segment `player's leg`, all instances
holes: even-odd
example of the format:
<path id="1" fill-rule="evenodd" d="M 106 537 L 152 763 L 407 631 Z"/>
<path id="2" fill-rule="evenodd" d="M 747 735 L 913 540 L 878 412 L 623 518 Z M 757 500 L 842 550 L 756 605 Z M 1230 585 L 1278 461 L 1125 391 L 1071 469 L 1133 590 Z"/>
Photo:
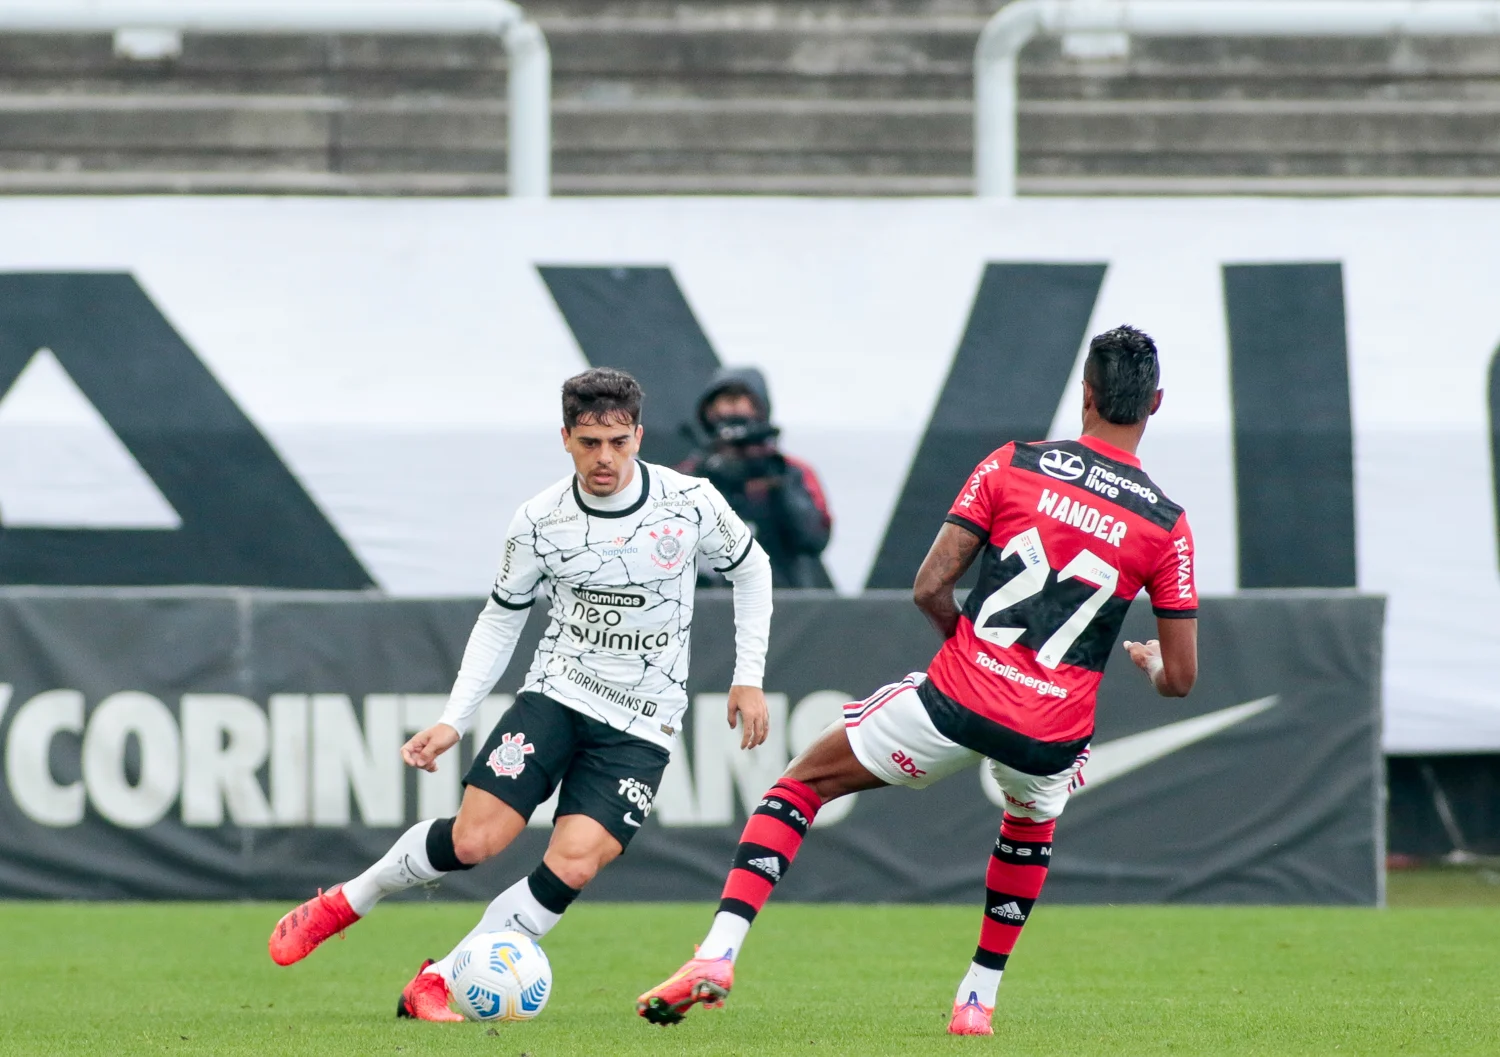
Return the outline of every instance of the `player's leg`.
<path id="1" fill-rule="evenodd" d="M 550 797 L 578 751 L 573 711 L 543 695 L 523 692 L 482 745 L 465 779 L 465 796 L 452 830 L 452 857 L 465 869 L 498 854 L 520 834 L 538 805 Z M 441 960 L 427 959 L 403 990 L 397 1005 L 397 1016 L 436 1021 L 462 1019 L 450 1010 L 447 975 L 456 948 Z M 537 925 L 545 913 L 532 895 L 539 871 L 521 879 L 492 901 L 463 942 L 479 933 L 517 928 L 528 931 L 515 917 L 520 910 L 527 924 Z"/>
<path id="2" fill-rule="evenodd" d="M 1005 795 L 1007 805 L 996 842 L 987 865 L 985 907 L 977 950 L 955 996 L 953 1016 L 948 1029 L 951 1034 L 992 1034 L 991 1019 L 1003 971 L 1044 885 L 1051 858 L 1054 827 L 1087 756 L 1087 750 L 1066 771 L 1046 776 L 1029 775 L 992 760 L 988 766 Z"/>
<path id="3" fill-rule="evenodd" d="M 786 876 L 819 810 L 827 802 L 850 793 L 877 788 L 888 783 L 870 772 L 860 761 L 843 726 L 833 726 L 789 765 L 783 775 L 764 795 L 744 828 L 712 927 L 697 951 L 701 959 L 726 959 L 734 961 L 755 918 L 770 897 L 776 885 Z"/>
<path id="4" fill-rule="evenodd" d="M 972 763 L 978 755 L 950 741 L 935 730 L 915 690 L 922 674 L 882 688 L 868 699 L 845 706 L 843 723 L 834 725 L 788 767 L 783 777 L 767 792 L 745 827 L 712 927 L 696 955 L 673 976 L 637 999 L 637 1013 L 655 1023 L 676 1023 L 698 1001 L 710 1006 L 721 1004 L 733 981 L 733 964 L 756 917 L 790 867 L 821 805 L 842 795 L 887 785 L 921 788 Z"/>
<path id="5" fill-rule="evenodd" d="M 577 814 L 557 817 L 547 852 L 538 866 L 491 901 L 476 924 L 444 958 L 426 967 L 424 971 L 445 976 L 454 957 L 470 939 L 489 932 L 516 931 L 538 940 L 550 932 L 596 872 L 622 852 L 621 844 L 594 819 Z"/>
<path id="6" fill-rule="evenodd" d="M 455 869 L 467 869 L 499 853 L 523 831 L 527 820 L 516 808 L 487 791 L 471 784 L 466 788 L 459 812 L 448 828 L 448 835 L 441 847 L 428 855 Z M 461 1016 L 450 1009 L 446 977 L 434 974 L 436 963 L 430 957 L 422 962 L 417 974 L 403 989 L 397 1004 L 397 1017 L 439 1022 L 463 1020 Z"/>
<path id="7" fill-rule="evenodd" d="M 270 956 L 280 965 L 289 965 L 304 958 L 329 937 L 338 934 L 368 914 L 381 899 L 420 884 L 432 882 L 455 870 L 464 870 L 499 851 L 523 829 L 526 821 L 513 809 L 490 795 L 481 793 L 489 809 L 477 814 L 467 793 L 464 801 L 471 819 L 480 813 L 487 819 L 484 844 L 493 849 L 482 855 L 468 849 L 472 862 L 459 856 L 455 835 L 464 810 L 455 818 L 423 820 L 405 831 L 380 859 L 360 875 L 319 894 L 285 915 L 274 928 L 269 941 Z"/>
<path id="8" fill-rule="evenodd" d="M 476 935 L 499 931 L 517 931 L 538 941 L 556 925 L 582 888 L 599 868 L 619 854 L 619 845 L 596 823 L 584 816 L 570 815 L 556 819 L 548 851 L 536 868 L 497 896 L 486 908 L 479 921 L 455 948 L 455 952 Z M 593 868 L 585 875 L 578 864 L 590 862 Z"/>
<path id="9" fill-rule="evenodd" d="M 537 940 L 552 928 L 597 869 L 618 855 L 621 847 L 602 827 L 588 817 L 572 815 L 557 820 L 547 855 L 537 869 L 508 888 L 487 906 L 478 923 L 442 960 L 424 962 L 415 978 L 403 989 L 397 1016 L 442 1021 L 463 1019 L 449 1009 L 448 979 L 454 958 L 470 939 L 489 932 L 518 931 Z M 590 862 L 594 865 L 587 878 L 567 868 L 566 862 Z M 563 880 L 557 871 L 559 867 L 578 884 L 574 887 Z"/>
<path id="10" fill-rule="evenodd" d="M 455 818 L 423 820 L 410 828 L 366 871 L 295 908 L 278 922 L 269 939 L 271 957 L 284 966 L 300 960 L 328 938 L 366 916 L 381 899 L 420 884 L 432 882 L 453 871 L 467 869 L 504 849 L 522 830 L 535 806 L 549 797 L 572 752 L 569 729 L 559 727 L 544 697 L 523 693 L 490 734 L 464 780 L 467 787 L 459 813 Z M 456 766 L 456 758 L 441 761 L 439 766 Z"/>
<path id="11" fill-rule="evenodd" d="M 557 924 L 569 906 L 600 869 L 621 855 L 649 812 L 669 758 L 667 750 L 618 731 L 575 712 L 568 711 L 576 748 L 561 779 L 561 791 L 553 832 L 543 859 L 533 872 L 500 894 L 486 909 L 479 923 L 447 957 L 427 970 L 442 974 L 465 941 L 484 932 L 516 930 L 539 940 Z"/>
<path id="12" fill-rule="evenodd" d="M 790 765 L 782 777 L 765 793 L 742 833 L 718 909 L 706 938 L 696 949 L 695 956 L 665 981 L 636 998 L 637 1014 L 657 1025 L 680 1022 L 695 1003 L 711 1008 L 721 1006 L 733 986 L 734 963 L 754 919 L 792 863 L 821 804 L 847 793 L 878 787 L 884 783 L 866 771 L 852 751 L 843 728 L 835 726 Z"/>

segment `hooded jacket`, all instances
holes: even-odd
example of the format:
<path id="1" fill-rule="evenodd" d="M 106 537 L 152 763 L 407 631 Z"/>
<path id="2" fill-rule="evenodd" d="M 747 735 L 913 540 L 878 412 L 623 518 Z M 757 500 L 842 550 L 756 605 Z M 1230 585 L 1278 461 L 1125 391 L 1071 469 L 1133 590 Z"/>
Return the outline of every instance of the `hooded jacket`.
<path id="1" fill-rule="evenodd" d="M 705 433 L 712 433 L 711 427 L 706 416 L 707 407 L 717 395 L 729 388 L 744 388 L 760 406 L 762 421 L 771 422 L 772 408 L 768 386 L 761 371 L 753 367 L 725 367 L 718 370 L 700 396 L 696 406 L 696 414 L 698 423 Z"/>
<path id="2" fill-rule="evenodd" d="M 775 587 L 832 587 L 831 581 L 819 558 L 831 535 L 831 519 L 822 485 L 809 464 L 773 449 L 771 456 L 757 460 L 757 475 L 746 478 L 716 472 L 713 458 L 717 449 L 705 410 L 715 397 L 730 387 L 745 390 L 759 406 L 761 420 L 770 423 L 772 404 L 764 376 L 756 367 L 721 368 L 705 388 L 696 405 L 697 422 L 705 437 L 700 449 L 677 468 L 683 472 L 709 478 L 752 531 L 770 559 Z M 700 575 L 700 583 L 710 583 L 713 577 Z"/>

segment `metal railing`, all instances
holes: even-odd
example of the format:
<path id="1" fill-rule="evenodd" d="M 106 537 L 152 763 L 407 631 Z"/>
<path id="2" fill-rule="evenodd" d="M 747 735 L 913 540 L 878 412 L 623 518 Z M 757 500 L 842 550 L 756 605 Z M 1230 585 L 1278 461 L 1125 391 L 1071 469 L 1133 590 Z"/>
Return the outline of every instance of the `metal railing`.
<path id="1" fill-rule="evenodd" d="M 47 33 L 114 33 L 117 51 L 151 47 L 169 55 L 173 36 L 186 32 L 222 34 L 316 34 L 329 33 L 491 35 L 500 37 L 508 58 L 508 191 L 512 197 L 545 198 L 551 191 L 551 60 L 544 34 L 517 4 L 504 0 L 0 0 L 0 32 Z"/>
<path id="2" fill-rule="evenodd" d="M 1013 0 L 992 17 L 980 35 L 975 57 L 975 189 L 979 197 L 1010 199 L 1017 193 L 1017 64 L 1021 48 L 1038 35 L 1138 34 L 1147 36 L 1272 37 L 1482 36 L 1500 34 L 1500 0 Z"/>

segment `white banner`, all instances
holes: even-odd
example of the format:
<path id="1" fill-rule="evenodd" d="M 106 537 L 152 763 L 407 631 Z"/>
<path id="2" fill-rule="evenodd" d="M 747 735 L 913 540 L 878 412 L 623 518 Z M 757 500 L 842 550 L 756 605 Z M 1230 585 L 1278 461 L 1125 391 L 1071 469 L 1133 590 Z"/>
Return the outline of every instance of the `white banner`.
<path id="1" fill-rule="evenodd" d="M 267 441 L 376 586 L 394 595 L 483 595 L 492 577 L 502 531 L 515 505 L 569 469 L 558 439 L 560 381 L 589 365 L 589 351 L 546 271 L 608 267 L 668 270 L 719 363 L 764 369 L 787 450 L 811 462 L 825 482 L 836 525 L 825 563 L 839 591 L 856 594 L 867 583 L 991 265 L 1102 265 L 1070 377 L 1050 415 L 1053 436 L 1077 433 L 1081 355 L 1087 335 L 1126 321 L 1152 332 L 1161 347 L 1166 400 L 1140 451 L 1152 478 L 1189 512 L 1198 540 L 1200 589 L 1221 594 L 1241 588 L 1246 496 L 1237 490 L 1236 431 L 1254 427 L 1231 369 L 1231 327 L 1277 333 L 1278 319 L 1228 318 L 1226 265 L 1321 265 L 1341 288 L 1352 438 L 1353 564 L 1357 588 L 1390 596 L 1386 659 L 1386 748 L 1394 752 L 1499 750 L 1500 589 L 1488 393 L 1500 319 L 1500 201 L 1030 200 L 1008 205 L 972 201 L 640 200 L 33 199 L 0 199 L 0 278 L 61 273 L 126 272 Z M 189 531 L 200 515 L 174 504 L 119 407 L 103 407 L 69 364 L 76 342 L 113 342 L 111 327 L 72 320 L 50 339 L 44 311 L 18 330 L 0 297 L 0 357 L 22 355 L 24 366 L 0 377 L 0 519 L 18 540 L 27 529 L 102 531 L 133 540 Z M 1319 516 L 1289 530 L 1315 549 L 1350 531 Z M 962 470 L 937 491 L 956 493 Z"/>

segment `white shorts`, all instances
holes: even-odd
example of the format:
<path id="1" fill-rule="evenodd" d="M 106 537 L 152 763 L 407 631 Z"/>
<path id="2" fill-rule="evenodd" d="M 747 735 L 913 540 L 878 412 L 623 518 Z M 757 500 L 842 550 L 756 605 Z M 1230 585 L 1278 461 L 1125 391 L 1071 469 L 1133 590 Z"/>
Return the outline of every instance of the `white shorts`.
<path id="1" fill-rule="evenodd" d="M 926 678 L 925 673 L 914 673 L 900 681 L 883 687 L 867 699 L 844 706 L 845 730 L 854 753 L 865 768 L 886 783 L 920 789 L 976 763 L 982 755 L 950 740 L 935 728 L 915 688 Z M 1071 792 L 1082 784 L 1081 773 L 1090 752 L 1086 747 L 1066 770 L 1045 777 L 1027 774 L 990 759 L 990 771 L 1005 796 L 1005 811 L 1014 816 L 1043 821 L 1059 817 Z"/>

